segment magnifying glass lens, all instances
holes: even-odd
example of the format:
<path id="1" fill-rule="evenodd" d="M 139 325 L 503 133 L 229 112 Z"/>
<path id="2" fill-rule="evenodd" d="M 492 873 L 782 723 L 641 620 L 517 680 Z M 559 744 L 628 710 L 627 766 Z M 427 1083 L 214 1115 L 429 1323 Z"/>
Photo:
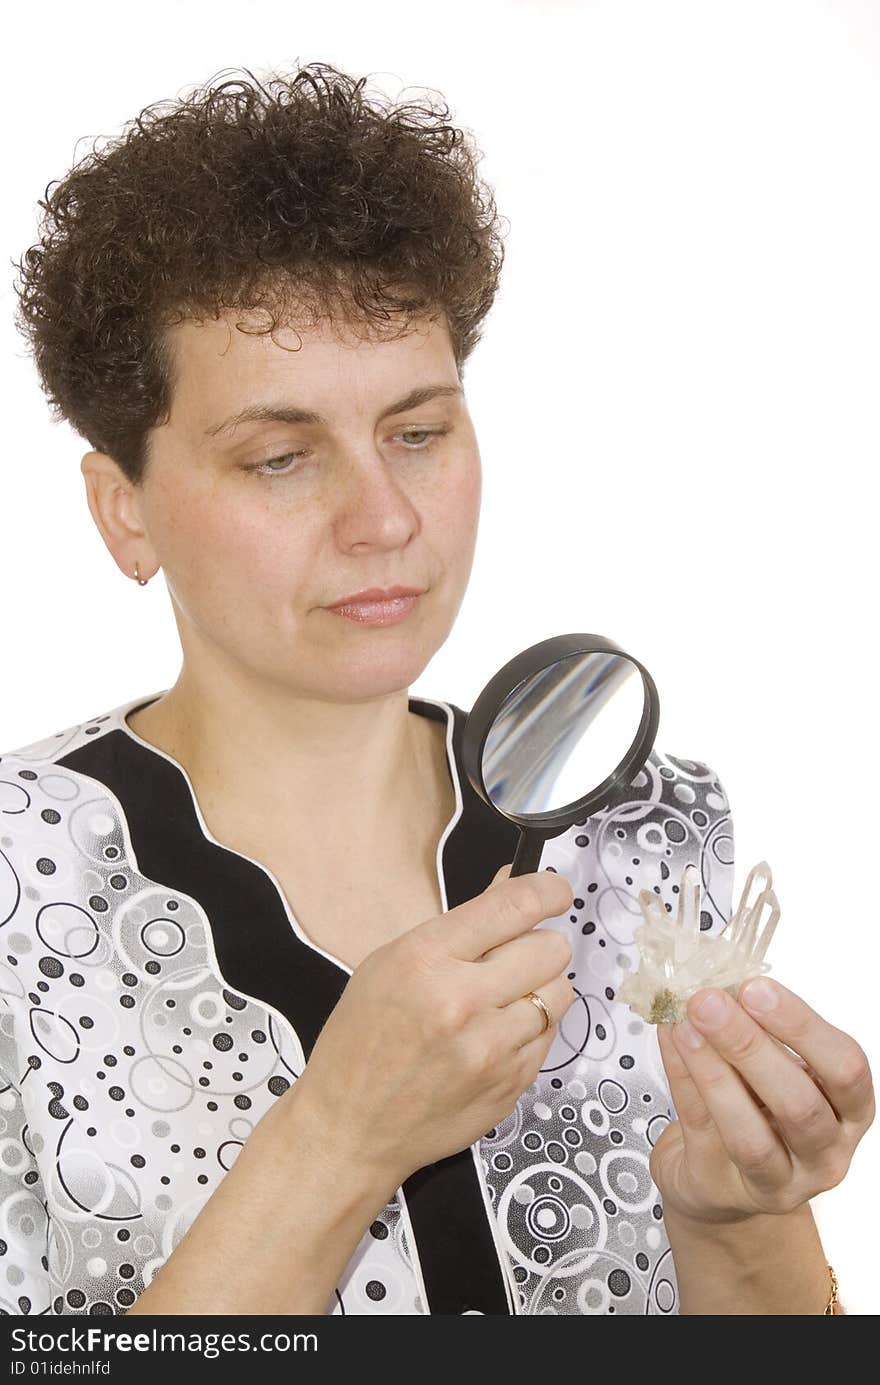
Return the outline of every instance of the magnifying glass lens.
<path id="1" fill-rule="evenodd" d="M 524 816 L 562 810 L 605 782 L 623 760 L 638 734 L 644 706 L 644 685 L 639 667 L 625 655 L 593 650 L 563 657 L 527 677 L 503 701 L 485 739 L 482 760 L 483 782 L 491 802 L 501 813 Z"/>

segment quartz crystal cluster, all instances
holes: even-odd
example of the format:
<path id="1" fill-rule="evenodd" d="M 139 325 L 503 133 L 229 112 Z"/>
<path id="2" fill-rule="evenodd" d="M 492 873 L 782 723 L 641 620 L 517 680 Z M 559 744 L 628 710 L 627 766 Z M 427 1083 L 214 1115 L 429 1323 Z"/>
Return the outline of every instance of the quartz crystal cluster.
<path id="1" fill-rule="evenodd" d="M 645 923 L 633 933 L 641 960 L 637 972 L 628 974 L 618 988 L 616 996 L 650 1024 L 673 1023 L 686 1019 L 686 1003 L 699 989 L 710 986 L 725 990 L 735 997 L 741 984 L 747 979 L 767 972 L 771 967 L 763 960 L 781 912 L 772 888 L 772 875 L 766 860 L 751 868 L 736 911 L 721 933 L 714 936 L 700 930 L 701 890 L 699 871 L 692 863 L 686 866 L 682 874 L 677 916 L 673 917 L 656 894 L 643 889 L 638 898 Z"/>

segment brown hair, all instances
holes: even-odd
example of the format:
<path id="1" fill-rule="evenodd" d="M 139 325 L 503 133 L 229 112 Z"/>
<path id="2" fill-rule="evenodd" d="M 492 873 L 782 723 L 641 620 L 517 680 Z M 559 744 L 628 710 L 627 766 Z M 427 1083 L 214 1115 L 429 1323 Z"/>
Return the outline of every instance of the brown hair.
<path id="1" fill-rule="evenodd" d="M 149 458 L 149 431 L 167 419 L 174 387 L 174 363 L 164 328 L 180 321 L 220 315 L 222 311 L 266 309 L 269 332 L 311 306 L 314 320 L 337 320 L 387 332 L 392 311 L 405 317 L 396 336 L 408 330 L 413 318 L 445 314 L 459 371 L 480 337 L 481 324 L 495 297 L 504 254 L 494 196 L 476 173 L 480 153 L 467 133 L 448 124 L 449 106 L 366 99 L 365 83 L 326 64 L 312 62 L 291 76 L 269 75 L 264 86 L 251 72 L 214 85 L 216 77 L 181 100 L 148 106 L 99 152 L 93 147 L 41 201 L 40 239 L 18 261 L 16 326 L 28 337 L 42 386 L 58 418 L 63 417 L 97 450 L 111 455 L 131 482 L 142 483 Z"/>

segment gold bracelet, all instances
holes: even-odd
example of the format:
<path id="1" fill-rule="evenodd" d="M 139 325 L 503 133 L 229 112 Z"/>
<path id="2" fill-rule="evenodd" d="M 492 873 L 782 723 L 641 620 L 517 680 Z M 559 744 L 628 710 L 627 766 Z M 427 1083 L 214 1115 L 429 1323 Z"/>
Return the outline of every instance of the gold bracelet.
<path id="1" fill-rule="evenodd" d="M 827 1267 L 829 1271 L 831 1279 L 831 1293 L 823 1315 L 834 1315 L 834 1306 L 838 1301 L 838 1281 L 834 1270 L 829 1264 Z"/>

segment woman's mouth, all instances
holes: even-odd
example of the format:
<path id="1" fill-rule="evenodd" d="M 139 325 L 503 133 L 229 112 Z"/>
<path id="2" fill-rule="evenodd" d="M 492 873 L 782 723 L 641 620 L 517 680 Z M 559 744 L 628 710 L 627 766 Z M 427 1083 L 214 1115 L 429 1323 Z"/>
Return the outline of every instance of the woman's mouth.
<path id="1" fill-rule="evenodd" d="M 420 599 L 420 594 L 377 601 L 360 601 L 325 608 L 330 613 L 361 624 L 372 625 L 390 625 L 399 623 L 412 613 Z"/>

